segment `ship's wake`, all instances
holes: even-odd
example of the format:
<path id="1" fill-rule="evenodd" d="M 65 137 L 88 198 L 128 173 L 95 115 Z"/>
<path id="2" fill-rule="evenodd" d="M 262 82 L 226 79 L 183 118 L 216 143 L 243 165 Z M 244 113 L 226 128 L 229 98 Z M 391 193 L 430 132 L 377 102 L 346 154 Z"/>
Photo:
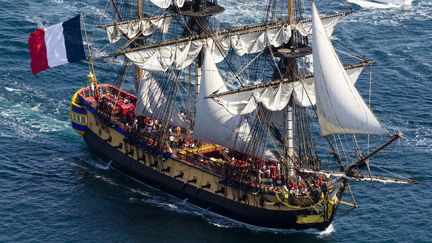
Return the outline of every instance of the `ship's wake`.
<path id="1" fill-rule="evenodd" d="M 332 223 L 328 228 L 323 231 L 319 231 L 315 229 L 300 230 L 286 229 L 282 229 L 268 228 L 257 226 L 247 224 L 230 219 L 213 213 L 212 212 L 206 211 L 202 216 L 207 222 L 219 228 L 236 229 L 245 229 L 257 233 L 285 234 L 290 234 L 303 233 L 315 235 L 320 239 L 322 239 L 332 234 L 335 230 Z"/>
<path id="2" fill-rule="evenodd" d="M 44 91 L 38 90 L 26 84 L 22 84 L 14 82 L 9 82 L 8 86 L 4 86 L 4 89 L 0 89 L 0 123 L 3 129 L 1 133 L 1 137 L 17 137 L 17 139 L 30 139 L 48 134 L 72 134 L 68 120 L 63 117 L 57 117 L 67 106 L 67 101 L 61 100 L 56 100 L 46 97 Z"/>
<path id="3" fill-rule="evenodd" d="M 332 224 L 326 230 L 322 231 L 311 229 L 306 230 L 276 229 L 261 227 L 243 223 L 217 214 L 189 203 L 187 198 L 183 200 L 170 195 L 151 186 L 134 179 L 110 166 L 110 162 L 106 163 L 100 159 L 90 156 L 82 160 L 85 164 L 79 163 L 75 164 L 78 166 L 81 164 L 80 168 L 86 170 L 92 175 L 89 177 L 95 179 L 112 189 L 114 189 L 115 193 L 127 203 L 158 208 L 164 211 L 184 216 L 190 216 L 198 218 L 218 228 L 222 229 L 240 231 L 248 231 L 254 233 L 297 235 L 298 234 L 305 234 L 315 238 L 322 239 L 333 233 L 335 230 Z M 93 166 L 96 170 L 90 168 Z M 126 177 L 133 180 L 125 179 Z"/>
<path id="4" fill-rule="evenodd" d="M 125 193 L 124 198 L 127 198 L 127 202 L 135 204 L 149 206 L 159 208 L 163 210 L 177 214 L 193 216 L 201 218 L 213 226 L 224 229 L 228 229 L 247 230 L 251 232 L 258 233 L 283 234 L 290 234 L 303 233 L 315 235 L 319 238 L 324 238 L 335 231 L 333 226 L 331 224 L 325 231 L 319 231 L 312 229 L 299 231 L 288 229 L 275 229 L 256 226 L 243 223 L 214 213 L 206 209 L 201 208 L 189 203 L 187 199 L 182 200 L 161 191 L 146 184 L 144 184 L 130 177 L 128 177 L 140 184 L 135 186 L 129 185 L 123 182 L 117 182 L 115 178 L 105 174 L 109 171 L 105 168 L 111 168 L 105 163 L 97 159 L 90 159 L 85 161 L 96 168 L 103 170 L 94 175 L 95 178 L 116 188 L 123 193 Z"/>
<path id="5" fill-rule="evenodd" d="M 318 238 L 324 238 L 334 233 L 335 231 L 335 227 L 334 229 L 333 223 L 329 225 L 324 231 L 318 232 Z"/>

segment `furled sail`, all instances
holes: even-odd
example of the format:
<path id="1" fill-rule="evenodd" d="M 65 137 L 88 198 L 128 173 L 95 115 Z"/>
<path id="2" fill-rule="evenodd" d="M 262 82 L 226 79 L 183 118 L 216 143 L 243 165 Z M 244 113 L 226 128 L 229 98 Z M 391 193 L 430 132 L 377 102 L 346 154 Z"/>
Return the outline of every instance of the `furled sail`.
<path id="1" fill-rule="evenodd" d="M 300 93 L 299 98 L 304 100 L 299 100 L 299 103 L 303 103 L 307 106 L 313 105 L 308 99 L 307 95 L 301 96 L 303 89 L 307 89 L 306 94 L 311 94 L 314 92 L 312 79 L 309 79 L 302 82 L 299 81 L 290 83 L 282 83 L 281 81 L 277 87 L 270 86 L 250 91 L 236 93 L 213 99 L 233 114 L 248 114 L 256 110 L 260 102 L 264 108 L 271 111 L 280 111 L 284 109 L 290 100 L 291 95 L 296 96 L 296 93 Z M 310 99 L 313 103 L 314 100 Z"/>
<path id="2" fill-rule="evenodd" d="M 291 27 L 285 22 L 272 22 L 270 23 L 238 27 L 217 31 L 211 34 L 203 33 L 203 34 L 171 40 L 163 41 L 159 43 L 150 44 L 128 50 L 122 51 L 120 55 L 124 55 L 141 68 L 150 71 L 165 71 L 172 65 L 177 69 L 181 69 L 187 67 L 197 56 L 202 45 L 207 42 L 207 46 L 213 48 L 212 53 L 216 62 L 222 61 L 227 52 L 232 48 L 237 55 L 258 53 L 268 46 L 278 47 L 287 42 L 291 36 Z M 322 17 L 326 23 L 326 32 L 330 37 L 339 18 L 348 13 Z M 302 34 L 307 35 L 311 33 L 310 28 L 311 24 L 311 20 L 303 20 L 296 25 Z M 220 44 L 216 45 L 212 43 L 216 37 Z"/>
<path id="3" fill-rule="evenodd" d="M 108 39 L 111 44 L 115 43 L 120 40 L 121 36 L 125 36 L 129 39 L 132 39 L 139 35 L 148 36 L 152 34 L 155 30 L 159 30 L 163 33 L 167 33 L 169 25 L 172 19 L 172 16 L 161 16 L 156 18 L 138 19 L 130 21 L 115 23 L 111 25 L 106 26 L 107 35 Z"/>
<path id="4" fill-rule="evenodd" d="M 217 63 L 223 60 L 227 52 L 232 48 L 236 54 L 240 55 L 257 53 L 263 51 L 266 47 L 270 45 L 278 47 L 287 42 L 291 36 L 291 28 L 288 26 L 282 26 L 281 28 L 268 30 L 240 35 L 233 35 L 225 37 L 218 41 L 221 45 L 216 45 L 212 38 L 179 43 L 175 45 L 166 46 L 134 52 L 130 52 L 125 54 L 128 59 L 135 63 L 140 68 L 150 71 L 165 71 L 171 66 L 179 70 L 187 67 L 193 62 L 200 52 L 204 44 L 210 48 L 214 61 Z"/>
<path id="5" fill-rule="evenodd" d="M 150 0 L 152 3 L 160 8 L 166 9 L 168 8 L 172 5 L 174 5 L 180 8 L 183 7 L 185 0 Z"/>
<path id="6" fill-rule="evenodd" d="M 135 112 L 136 115 L 141 116 L 146 116 L 150 115 L 154 119 L 163 120 L 166 113 L 168 109 L 167 105 L 168 101 L 159 85 L 152 75 L 148 72 L 144 72 L 140 79 L 138 83 L 137 98 Z M 177 109 L 174 107 L 171 113 L 170 124 L 174 126 L 185 128 L 189 128 L 191 124 L 185 117 L 183 114 L 179 113 Z"/>
<path id="7" fill-rule="evenodd" d="M 324 27 L 320 19 L 314 2 L 312 5 L 312 15 L 313 22 L 312 26 L 313 36 L 313 56 L 314 64 L 315 86 L 318 116 L 322 136 L 334 134 L 385 134 L 386 132 L 372 112 L 366 104 L 352 83 L 347 73 L 343 67 L 329 39 L 325 33 Z"/>
<path id="8" fill-rule="evenodd" d="M 309 75 L 304 78 L 301 78 L 299 81 L 289 82 L 280 81 L 278 85 L 268 85 L 263 87 L 251 88 L 245 87 L 235 92 L 231 92 L 228 94 L 222 94 L 212 99 L 225 107 L 231 114 L 249 114 L 255 110 L 259 103 L 262 103 L 265 108 L 271 111 L 280 111 L 284 109 L 288 103 L 289 100 L 292 96 L 294 101 L 297 105 L 304 107 L 308 107 L 316 104 L 314 77 Z M 346 69 L 352 83 L 354 85 L 365 66 L 359 65 L 355 67 Z"/>
<path id="9" fill-rule="evenodd" d="M 143 50 L 135 52 L 126 53 L 125 56 L 134 63 L 134 64 L 142 69 L 149 71 L 165 71 L 173 65 L 175 69 L 180 70 L 190 65 L 196 58 L 200 52 L 205 41 L 201 40 L 194 41 L 190 41 L 185 43 L 180 43 L 176 45 L 166 46 L 147 50 Z"/>
<path id="10" fill-rule="evenodd" d="M 241 118 L 243 116 L 230 114 L 226 109 L 210 99 L 205 99 L 205 97 L 217 90 L 227 90 L 215 63 L 210 49 L 204 46 L 204 60 L 202 66 L 202 72 L 199 96 L 196 108 L 194 135 L 195 139 L 204 140 L 223 145 L 234 150 L 241 151 L 246 145 L 249 140 L 250 128 L 249 124 Z M 255 150 L 256 155 L 263 154 L 264 148 Z"/>

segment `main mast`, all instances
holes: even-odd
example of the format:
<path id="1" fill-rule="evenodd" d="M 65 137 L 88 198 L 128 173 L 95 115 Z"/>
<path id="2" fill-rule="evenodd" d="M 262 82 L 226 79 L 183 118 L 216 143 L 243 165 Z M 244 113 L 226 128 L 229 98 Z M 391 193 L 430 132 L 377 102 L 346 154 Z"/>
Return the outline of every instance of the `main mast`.
<path id="1" fill-rule="evenodd" d="M 138 19 L 142 19 L 142 2 L 141 0 L 137 0 L 137 15 Z M 143 74 L 143 73 L 142 69 L 136 66 L 135 67 L 135 80 L 137 81 L 141 79 Z M 138 40 L 134 43 L 136 43 L 136 45 L 143 44 L 143 42 L 142 40 Z"/>
<path id="2" fill-rule="evenodd" d="M 296 31 L 295 26 L 296 18 L 294 15 L 293 4 L 293 0 L 288 0 L 288 22 L 290 26 L 292 35 L 287 44 L 276 50 L 275 56 L 280 57 L 280 60 L 278 66 L 275 71 L 276 77 L 288 80 L 288 82 L 294 82 L 300 76 L 297 63 L 297 56 L 290 54 L 296 52 L 298 48 L 307 47 L 307 36 L 302 36 Z M 285 119 L 284 126 L 284 159 L 288 178 L 295 176 L 295 168 L 294 161 L 296 156 L 294 141 L 295 122 L 294 105 L 295 107 L 292 96 L 284 110 L 284 115 Z M 301 15 L 296 17 L 300 19 Z"/>

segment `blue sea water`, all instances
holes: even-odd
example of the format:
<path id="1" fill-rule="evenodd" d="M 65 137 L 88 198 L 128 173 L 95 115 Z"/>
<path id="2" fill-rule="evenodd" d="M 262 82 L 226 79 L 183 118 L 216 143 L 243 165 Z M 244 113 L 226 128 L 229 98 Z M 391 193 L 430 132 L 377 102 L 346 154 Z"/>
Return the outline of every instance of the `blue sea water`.
<path id="1" fill-rule="evenodd" d="M 302 232 L 262 229 L 244 225 L 221 218 L 135 181 L 109 168 L 91 153 L 81 138 L 70 129 L 68 113 L 70 97 L 76 89 L 84 85 L 88 67 L 83 63 L 70 64 L 52 69 L 32 77 L 29 67 L 28 34 L 38 28 L 63 21 L 81 11 L 91 20 L 108 17 L 107 1 L 61 0 L 28 0 L 12 1 L 0 0 L 0 41 L 0 238 L 0 242 L 31 241 L 85 241 L 192 242 L 293 242 L 297 241 L 310 242 L 430 242 L 432 235 L 432 72 L 432 2 L 428 0 L 414 0 L 411 9 L 377 10 L 364 10 L 339 0 L 317 1 L 322 13 L 339 11 L 353 7 L 357 12 L 343 19 L 334 32 L 334 41 L 353 51 L 377 62 L 373 70 L 373 99 L 374 109 L 381 121 L 392 131 L 404 130 L 403 151 L 394 151 L 398 157 L 407 157 L 382 164 L 385 168 L 401 168 L 418 181 L 418 185 L 403 185 L 360 183 L 351 184 L 359 207 L 344 216 L 342 210 L 330 228 L 324 232 Z M 232 0 L 219 0 L 228 9 L 220 19 L 230 23 L 248 23 L 263 15 L 262 1 Z M 99 66 L 100 78 L 111 79 L 116 75 L 105 66 Z M 359 88 L 368 89 L 367 76 L 359 80 Z"/>

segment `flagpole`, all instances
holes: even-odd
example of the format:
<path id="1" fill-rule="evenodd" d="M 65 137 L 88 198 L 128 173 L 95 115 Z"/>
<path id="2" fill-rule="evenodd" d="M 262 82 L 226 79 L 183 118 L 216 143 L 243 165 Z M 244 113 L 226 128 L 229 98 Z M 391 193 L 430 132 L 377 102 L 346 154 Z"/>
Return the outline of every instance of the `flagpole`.
<path id="1" fill-rule="evenodd" d="M 91 49 L 87 34 L 86 27 L 82 12 L 80 12 L 81 21 L 83 25 L 83 28 L 86 42 L 88 51 L 88 57 L 91 70 L 90 74 L 87 76 L 91 86 L 93 84 L 95 88 L 95 92 L 96 100 L 99 96 L 97 86 L 98 81 L 97 80 L 94 66 L 91 53 Z"/>

